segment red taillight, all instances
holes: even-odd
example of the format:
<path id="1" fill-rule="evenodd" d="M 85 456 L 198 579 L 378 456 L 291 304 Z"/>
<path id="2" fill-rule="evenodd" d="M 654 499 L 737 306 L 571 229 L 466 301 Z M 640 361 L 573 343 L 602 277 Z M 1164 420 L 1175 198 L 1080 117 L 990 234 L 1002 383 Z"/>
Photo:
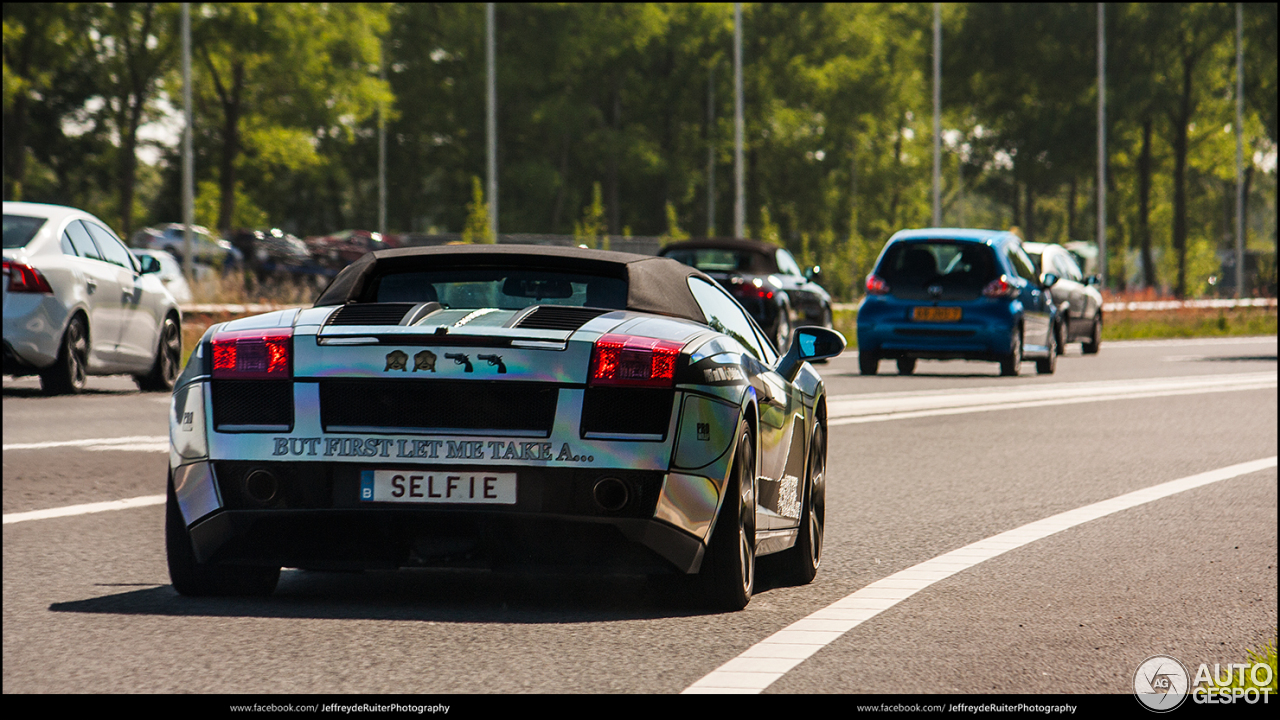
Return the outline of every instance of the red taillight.
<path id="1" fill-rule="evenodd" d="M 53 293 L 52 288 L 41 272 L 30 266 L 9 260 L 3 260 L 3 272 L 9 275 L 8 291 L 12 293 Z"/>
<path id="2" fill-rule="evenodd" d="M 732 289 L 734 294 L 741 299 L 772 299 L 775 291 L 769 288 L 748 283 L 740 285 L 735 285 Z"/>
<path id="3" fill-rule="evenodd" d="M 292 329 L 270 329 L 216 333 L 213 339 L 213 378 L 218 379 L 287 379 L 291 377 Z"/>
<path id="4" fill-rule="evenodd" d="M 617 334 L 606 334 L 596 341 L 592 355 L 589 384 L 634 387 L 674 387 L 675 366 L 683 343 L 666 340 Z"/>
<path id="5" fill-rule="evenodd" d="M 1008 282 L 1007 276 L 1001 275 L 1000 277 L 987 284 L 983 291 L 984 297 L 997 298 L 1010 297 L 1017 294 L 1018 289 Z"/>
<path id="6" fill-rule="evenodd" d="M 875 273 L 868 275 L 866 282 L 866 293 L 874 295 L 883 295 L 889 293 L 889 287 L 886 281 Z"/>

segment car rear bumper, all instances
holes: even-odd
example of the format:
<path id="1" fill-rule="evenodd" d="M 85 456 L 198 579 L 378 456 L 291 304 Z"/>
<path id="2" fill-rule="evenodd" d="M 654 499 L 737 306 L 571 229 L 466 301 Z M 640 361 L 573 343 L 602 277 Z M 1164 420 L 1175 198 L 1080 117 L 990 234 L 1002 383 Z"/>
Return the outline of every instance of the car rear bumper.
<path id="1" fill-rule="evenodd" d="M 32 371 L 48 367 L 56 361 L 67 316 L 66 309 L 55 295 L 28 293 L 6 293 L 4 298 L 3 317 L 4 361 L 6 374 L 10 368 L 27 368 Z"/>
<path id="2" fill-rule="evenodd" d="M 925 302 L 909 302 L 868 298 L 859 309 L 857 324 L 859 353 L 871 353 L 884 358 L 907 357 L 949 359 L 993 360 L 1009 352 L 1012 333 L 1020 316 L 1010 303 L 989 301 L 963 305 L 960 320 L 953 322 L 924 322 L 911 320 L 912 308 L 932 304 Z"/>
<path id="3" fill-rule="evenodd" d="M 202 562 L 335 569 L 417 566 L 442 567 L 531 567 L 653 573 L 698 571 L 705 546 L 699 538 L 654 517 L 666 475 L 662 472 L 518 467 L 517 502 L 508 506 L 370 502 L 361 500 L 361 467 L 345 463 L 216 461 L 180 467 L 175 474 L 178 501 L 188 522 L 196 557 Z M 259 474 L 251 487 L 249 479 L 256 471 L 272 475 L 267 491 Z M 598 488 L 605 479 L 614 496 L 602 495 Z"/>

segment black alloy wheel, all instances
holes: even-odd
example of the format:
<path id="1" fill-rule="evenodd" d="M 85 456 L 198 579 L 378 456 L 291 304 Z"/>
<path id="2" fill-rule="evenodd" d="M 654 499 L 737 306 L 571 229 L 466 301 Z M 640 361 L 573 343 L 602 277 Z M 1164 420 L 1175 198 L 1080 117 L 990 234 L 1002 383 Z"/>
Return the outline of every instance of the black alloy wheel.
<path id="1" fill-rule="evenodd" d="M 699 576 L 703 597 L 709 605 L 719 610 L 735 611 L 743 609 L 750 601 L 754 588 L 756 569 L 755 528 L 755 451 L 751 432 L 745 421 L 740 424 L 736 452 L 729 481 L 724 490 L 725 496 L 715 524 Z"/>
<path id="2" fill-rule="evenodd" d="M 180 327 L 174 317 L 171 315 L 166 317 L 162 326 L 155 359 L 152 369 L 147 375 L 137 375 L 134 379 L 141 391 L 171 391 L 181 370 L 182 339 Z"/>
<path id="3" fill-rule="evenodd" d="M 1091 330 L 1090 339 L 1082 342 L 1082 350 L 1084 354 L 1095 354 L 1099 352 L 1101 342 L 1102 328 L 1102 318 L 1100 312 L 1094 319 Z"/>
<path id="4" fill-rule="evenodd" d="M 917 362 L 917 358 L 898 358 L 896 361 L 897 368 L 900 375 L 910 375 L 914 373 Z"/>
<path id="5" fill-rule="evenodd" d="M 218 566 L 201 564 L 196 559 L 189 532 L 180 510 L 170 477 L 167 490 L 165 537 L 168 570 L 173 587 L 180 594 L 186 596 L 268 596 L 274 591 L 279 579 L 280 568 L 249 566 Z"/>
<path id="6" fill-rule="evenodd" d="M 1020 368 L 1023 355 L 1023 341 L 1021 328 L 1016 328 L 1013 333 L 1010 352 L 999 360 L 1000 368 L 1000 374 L 1003 376 L 1018 376 L 1020 373 Z"/>
<path id="7" fill-rule="evenodd" d="M 50 395 L 80 393 L 85 387 L 87 379 L 88 332 L 84 316 L 77 314 L 71 320 L 66 331 L 55 364 L 40 374 L 41 387 L 44 393 Z"/>

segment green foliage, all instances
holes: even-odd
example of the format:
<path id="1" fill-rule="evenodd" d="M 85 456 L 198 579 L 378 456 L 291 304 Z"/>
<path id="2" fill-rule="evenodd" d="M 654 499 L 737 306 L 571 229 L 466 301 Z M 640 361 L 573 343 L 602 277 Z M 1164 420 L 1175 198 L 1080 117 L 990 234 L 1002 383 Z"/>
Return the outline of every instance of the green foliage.
<path id="1" fill-rule="evenodd" d="M 782 245 L 779 227 L 772 220 L 771 215 L 767 206 L 762 206 L 760 210 L 760 223 L 759 240 L 777 245 Z"/>
<path id="2" fill-rule="evenodd" d="M 485 199 L 481 181 L 478 176 L 472 176 L 472 200 L 467 206 L 467 217 L 466 224 L 461 234 L 463 243 L 482 243 L 491 244 L 495 242 L 489 218 L 489 207 Z"/>
<path id="3" fill-rule="evenodd" d="M 604 215 L 605 211 L 601 196 L 601 184 L 597 181 L 593 186 L 591 204 L 584 210 L 582 220 L 574 225 L 574 238 L 579 244 L 599 249 L 608 249 L 609 239 L 605 231 Z"/>
<path id="4" fill-rule="evenodd" d="M 673 203 L 668 201 L 665 206 L 667 222 L 667 228 L 663 235 L 660 236 L 660 242 L 662 246 L 687 239 L 691 236 L 679 226 L 678 218 L 676 209 Z M 629 226 L 627 232 L 629 235 Z"/>
<path id="5" fill-rule="evenodd" d="M 392 231 L 476 231 L 473 176 L 486 160 L 484 10 L 482 4 L 210 3 L 193 6 L 196 171 L 204 221 L 216 228 L 263 222 L 306 235 L 377 224 L 379 121 L 386 122 L 388 224 Z M 496 31 L 501 228 L 513 232 L 574 234 L 596 247 L 619 233 L 676 238 L 684 227 L 727 227 L 734 208 L 732 10 L 727 4 L 538 4 L 499 4 Z M 840 298 L 856 298 L 884 239 L 899 229 L 931 223 L 932 117 L 932 7 L 928 4 L 744 4 L 744 87 L 747 224 L 758 236 L 824 269 L 822 283 Z M 943 221 L 945 225 L 1021 229 L 1029 240 L 1096 240 L 1096 8 L 1095 4 L 943 4 Z M 1142 280 L 1136 260 L 1146 226 L 1160 289 L 1202 293 L 1234 239 L 1234 11 L 1226 4 L 1113 4 L 1107 6 L 1108 265 L 1112 284 Z M 132 126 L 158 118 L 182 95 L 177 65 L 176 4 L 6 4 L 4 8 L 4 197 L 70 203 L 134 225 L 179 219 L 178 151 L 165 146 L 158 166 L 131 168 L 131 158 L 148 158 L 146 132 L 131 146 Z M 1275 247 L 1276 4 L 1245 5 L 1245 156 L 1251 163 L 1248 245 L 1253 251 Z M 1151 125 L 1150 168 L 1143 167 L 1143 126 Z M 705 218 L 708 191 L 716 193 L 717 218 Z M 708 188 L 707 152 L 715 155 L 715 188 Z M 1140 214 L 1140 183 L 1149 182 L 1148 209 Z"/>

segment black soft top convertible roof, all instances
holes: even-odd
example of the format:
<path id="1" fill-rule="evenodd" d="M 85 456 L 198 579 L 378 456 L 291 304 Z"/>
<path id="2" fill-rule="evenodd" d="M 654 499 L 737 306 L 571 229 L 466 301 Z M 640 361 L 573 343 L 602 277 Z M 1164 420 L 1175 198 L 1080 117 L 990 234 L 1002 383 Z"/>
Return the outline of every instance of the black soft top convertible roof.
<path id="1" fill-rule="evenodd" d="M 689 319 L 702 323 L 707 322 L 688 285 L 688 277 L 699 277 L 714 284 L 713 280 L 697 269 L 668 258 L 574 247 L 496 244 L 492 245 L 456 245 L 398 248 L 369 252 L 342 270 L 315 302 L 316 307 L 371 301 L 366 295 L 371 279 L 385 274 L 419 270 L 439 270 L 454 267 L 504 267 L 549 269 L 620 278 L 628 281 L 627 309 Z"/>

